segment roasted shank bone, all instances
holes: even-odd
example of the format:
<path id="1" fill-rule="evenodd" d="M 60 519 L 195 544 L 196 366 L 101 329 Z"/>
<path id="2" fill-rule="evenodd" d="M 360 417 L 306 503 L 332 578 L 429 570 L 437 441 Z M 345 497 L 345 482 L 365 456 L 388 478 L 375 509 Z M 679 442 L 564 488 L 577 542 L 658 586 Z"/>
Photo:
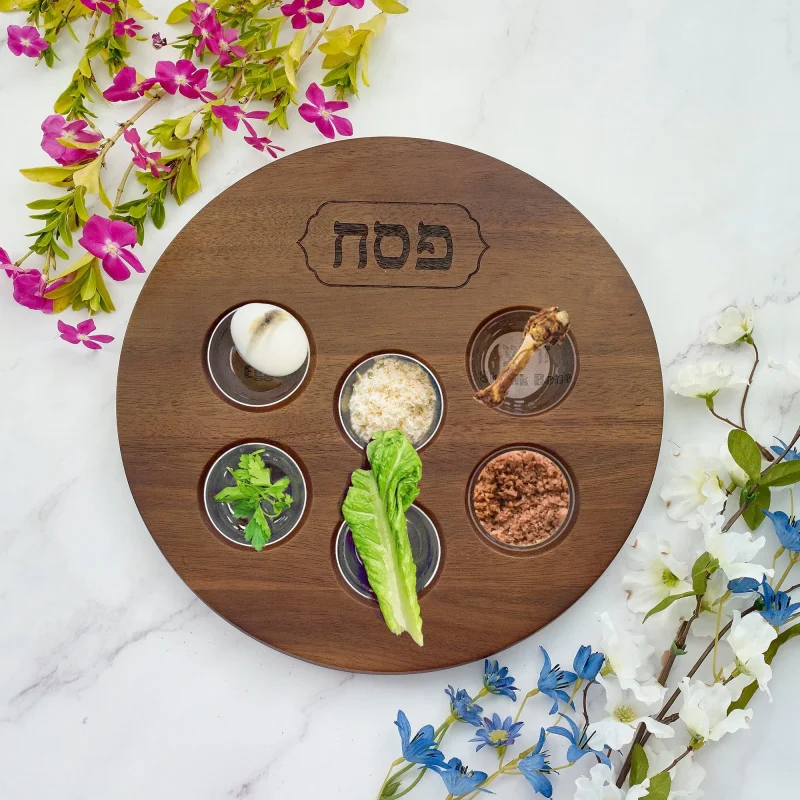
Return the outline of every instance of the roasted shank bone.
<path id="1" fill-rule="evenodd" d="M 475 393 L 474 397 L 488 407 L 495 408 L 501 404 L 515 379 L 523 370 L 534 353 L 543 346 L 558 344 L 567 334 L 569 327 L 569 318 L 567 313 L 556 306 L 541 311 L 530 317 L 524 329 L 522 344 L 494 382 L 484 389 Z"/>

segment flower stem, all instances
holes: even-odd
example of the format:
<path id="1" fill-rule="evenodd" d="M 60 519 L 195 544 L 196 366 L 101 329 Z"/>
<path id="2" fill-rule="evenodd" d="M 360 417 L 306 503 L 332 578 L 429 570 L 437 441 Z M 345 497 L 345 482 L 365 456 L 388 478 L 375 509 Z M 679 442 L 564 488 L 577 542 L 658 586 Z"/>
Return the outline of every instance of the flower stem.
<path id="1" fill-rule="evenodd" d="M 34 252 L 33 250 L 29 250 L 28 252 L 15 262 L 14 261 L 15 266 L 19 266 Z"/>
<path id="2" fill-rule="evenodd" d="M 707 403 L 707 407 L 713 416 L 723 422 L 738 430 L 746 431 L 745 427 L 736 423 L 728 418 L 717 413 L 712 404 Z M 773 461 L 774 457 L 770 451 L 759 443 L 755 442 L 765 460 Z M 748 393 L 746 389 L 745 394 Z"/>
<path id="3" fill-rule="evenodd" d="M 755 356 L 754 361 L 742 399 L 740 411 L 741 423 L 742 430 L 746 430 L 745 413 L 745 407 L 756 369 L 759 363 L 759 351 L 753 339 L 749 337 L 748 342 L 753 347 Z"/>
<path id="4" fill-rule="evenodd" d="M 712 669 L 712 674 L 716 682 L 717 678 L 717 663 L 718 647 L 721 624 L 722 613 L 724 604 L 721 599 L 718 605 L 713 652 Z"/>
<path id="5" fill-rule="evenodd" d="M 108 152 L 116 143 L 125 130 L 131 126 L 151 108 L 159 102 L 167 93 L 162 90 L 156 94 L 130 118 L 121 124 L 115 134 L 107 140 L 97 156 L 103 159 L 102 164 Z"/>
<path id="6" fill-rule="evenodd" d="M 128 179 L 134 167 L 133 161 L 131 161 L 125 171 L 118 187 L 113 206 L 112 213 L 119 205 Z"/>
<path id="7" fill-rule="evenodd" d="M 672 763 L 661 772 L 667 773 L 673 768 L 684 758 L 692 752 L 693 748 L 688 746 L 685 751 L 680 755 L 674 759 Z"/>
<path id="8" fill-rule="evenodd" d="M 382 783 L 378 795 L 378 800 L 380 800 L 383 795 L 384 790 L 389 780 L 392 776 L 392 771 L 395 766 L 399 766 L 404 760 L 403 758 L 399 758 L 392 762 Z"/>
<path id="9" fill-rule="evenodd" d="M 329 14 L 327 19 L 310 46 L 301 56 L 296 66 L 295 71 L 299 70 L 300 68 L 314 51 L 332 22 L 338 10 L 338 7 L 334 7 Z"/>
<path id="10" fill-rule="evenodd" d="M 783 573 L 781 577 L 775 587 L 775 591 L 779 591 L 792 569 L 797 562 L 798 558 L 798 553 L 791 552 L 789 558 L 789 563 Z"/>

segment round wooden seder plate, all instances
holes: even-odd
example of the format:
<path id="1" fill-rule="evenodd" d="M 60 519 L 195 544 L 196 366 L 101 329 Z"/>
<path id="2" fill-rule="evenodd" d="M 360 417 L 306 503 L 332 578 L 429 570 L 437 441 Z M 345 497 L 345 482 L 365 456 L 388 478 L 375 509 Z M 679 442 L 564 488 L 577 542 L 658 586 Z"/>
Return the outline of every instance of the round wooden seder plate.
<path id="1" fill-rule="evenodd" d="M 241 630 L 282 651 L 318 664 L 354 671 L 401 673 L 449 667 L 489 656 L 535 632 L 574 603 L 604 571 L 631 531 L 651 485 L 662 432 L 663 402 L 659 358 L 648 317 L 631 278 L 605 240 L 571 204 L 531 176 L 483 154 L 444 143 L 402 138 L 373 138 L 332 143 L 286 157 L 246 177 L 211 202 L 179 233 L 150 275 L 133 312 L 124 343 L 118 379 L 117 414 L 122 457 L 133 496 L 152 537 L 179 575 L 202 600 Z M 429 366 L 441 382 L 445 399 L 444 420 L 433 441 L 422 450 L 423 473 L 419 503 L 436 524 L 443 545 L 436 578 L 420 597 L 425 646 L 388 632 L 376 605 L 352 592 L 338 573 L 333 546 L 351 473 L 365 458 L 339 427 L 337 400 L 341 380 L 365 356 L 382 351 L 409 353 Z M 568 311 L 578 365 L 569 393 L 555 407 L 535 416 L 514 416 L 485 408 L 473 399 L 467 358 L 470 341 L 485 319 L 511 307 L 555 305 Z M 578 504 L 569 529 L 547 546 L 515 554 L 492 544 L 472 526 L 467 506 L 467 489 L 473 470 L 491 452 L 513 443 L 535 445 L 553 453 L 568 468 Z M 247 301 L 273 302 L 292 310 L 311 332 L 311 368 L 303 387 L 285 403 L 261 411 L 234 406 L 214 389 L 204 366 L 209 334 L 224 313 Z M 208 466 L 231 445 L 252 441 L 272 442 L 293 455 L 308 479 L 308 506 L 302 522 L 290 536 L 259 553 L 227 541 L 213 531 L 203 509 L 201 490 Z"/>

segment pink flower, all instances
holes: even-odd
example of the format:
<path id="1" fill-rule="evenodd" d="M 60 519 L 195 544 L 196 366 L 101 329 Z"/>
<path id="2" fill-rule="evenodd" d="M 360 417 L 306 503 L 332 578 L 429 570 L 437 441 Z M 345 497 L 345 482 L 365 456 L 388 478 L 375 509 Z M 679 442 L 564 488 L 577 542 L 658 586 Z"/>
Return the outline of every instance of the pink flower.
<path id="1" fill-rule="evenodd" d="M 58 163 L 65 166 L 75 164 L 96 157 L 97 153 L 96 149 L 89 150 L 71 147 L 61 143 L 59 139 L 70 142 L 83 143 L 100 142 L 102 135 L 88 128 L 85 120 L 76 120 L 68 123 L 62 115 L 49 115 L 40 126 L 44 134 L 41 143 L 41 148 Z"/>
<path id="2" fill-rule="evenodd" d="M 139 260 L 127 247 L 136 244 L 136 230 L 133 226 L 121 220 L 110 220 L 93 214 L 85 225 L 79 243 L 90 253 L 99 258 L 105 271 L 115 281 L 125 281 L 130 275 L 129 265 L 136 271 L 141 273 L 145 271 Z"/>
<path id="3" fill-rule="evenodd" d="M 13 264 L 7 252 L 2 248 L 0 248 L 0 268 L 4 268 L 8 277 L 12 278 L 20 272 L 20 268 Z"/>
<path id="4" fill-rule="evenodd" d="M 323 0 L 291 0 L 293 1 L 282 6 L 281 10 L 284 16 L 291 17 L 291 24 L 294 29 L 303 29 L 310 23 L 320 23 L 324 21 L 324 14 L 312 10 L 321 7 Z"/>
<path id="5" fill-rule="evenodd" d="M 245 136 L 244 141 L 249 145 L 261 152 L 267 151 L 273 158 L 277 158 L 278 154 L 277 151 L 284 151 L 284 148 L 273 144 L 269 138 L 265 137 L 259 137 L 254 134 L 253 135 Z"/>
<path id="6" fill-rule="evenodd" d="M 46 279 L 39 270 L 31 270 L 27 271 L 19 271 L 13 278 L 13 299 L 19 304 L 29 309 L 51 313 L 53 309 L 53 301 L 44 297 L 45 292 L 56 288 L 55 283 L 48 287 Z"/>
<path id="7" fill-rule="evenodd" d="M 112 11 L 111 5 L 116 4 L 117 0 L 79 0 L 83 5 L 93 11 L 99 10 L 104 13 L 110 15 Z"/>
<path id="8" fill-rule="evenodd" d="M 248 112 L 236 105 L 217 105 L 212 107 L 212 113 L 217 117 L 222 120 L 225 126 L 232 131 L 237 131 L 241 120 L 249 130 L 255 135 L 255 132 L 250 124 L 245 121 L 249 119 L 266 119 L 269 115 L 269 111 L 254 111 Z"/>
<path id="9" fill-rule="evenodd" d="M 302 118 L 308 122 L 313 122 L 323 136 L 332 140 L 335 136 L 334 127 L 336 132 L 343 136 L 351 136 L 353 132 L 352 124 L 348 120 L 333 113 L 348 108 L 348 103 L 344 101 L 326 101 L 323 91 L 315 82 L 307 88 L 306 97 L 309 102 L 300 106 L 298 110 Z"/>
<path id="10" fill-rule="evenodd" d="M 169 168 L 158 161 L 161 157 L 161 152 L 148 152 L 141 144 L 140 137 L 135 128 L 130 128 L 125 130 L 123 135 L 126 141 L 131 145 L 131 149 L 133 153 L 133 164 L 141 169 L 149 169 L 152 174 L 156 177 L 160 177 L 169 172 Z"/>
<path id="11" fill-rule="evenodd" d="M 220 28 L 217 36 L 208 40 L 207 44 L 210 51 L 219 56 L 219 64 L 222 68 L 232 63 L 233 57 L 242 58 L 246 56 L 247 52 L 243 46 L 231 44 L 238 38 L 238 32 L 234 29 L 226 29 Z"/>
<path id="12" fill-rule="evenodd" d="M 113 32 L 115 37 L 123 37 L 127 36 L 133 38 L 137 36 L 138 32 L 142 30 L 142 26 L 136 23 L 135 19 L 131 17 L 123 21 L 119 21 L 115 22 Z"/>
<path id="13" fill-rule="evenodd" d="M 36 27 L 30 26 L 21 27 L 16 25 L 11 25 L 7 27 L 8 46 L 9 50 L 16 56 L 23 55 L 33 58 L 38 58 L 42 52 L 49 48 L 49 44 L 40 35 Z"/>
<path id="14" fill-rule="evenodd" d="M 72 344 L 77 344 L 81 343 L 86 347 L 93 350 L 101 350 L 101 344 L 106 344 L 114 341 L 114 337 L 109 335 L 91 335 L 96 327 L 94 322 L 91 318 L 77 324 L 77 327 L 69 325 L 60 320 L 58 321 L 57 326 L 60 333 L 60 338 Z"/>
<path id="15" fill-rule="evenodd" d="M 162 37 L 158 31 L 151 36 L 151 40 L 153 48 L 157 50 L 161 49 L 167 45 L 167 41 L 166 37 Z"/>
<path id="16" fill-rule="evenodd" d="M 206 45 L 211 49 L 210 44 L 211 40 L 215 39 L 222 31 L 222 27 L 216 17 L 216 12 L 209 4 L 203 3 L 195 3 L 193 11 L 190 12 L 190 20 L 194 26 L 191 34 L 199 39 L 195 52 L 197 56 L 201 55 Z"/>
<path id="17" fill-rule="evenodd" d="M 111 102 L 116 102 L 136 99 L 143 96 L 145 92 L 152 88 L 156 82 L 155 78 L 140 80 L 134 67 L 128 66 L 119 71 L 114 77 L 112 86 L 107 89 L 103 92 L 103 97 Z"/>
<path id="18" fill-rule="evenodd" d="M 158 61 L 155 68 L 155 79 L 167 93 L 174 95 L 178 90 L 184 96 L 190 99 L 205 98 L 206 94 L 199 91 L 205 88 L 208 76 L 208 69 L 196 69 L 193 63 L 187 59 L 180 59 L 175 63 L 168 61 Z"/>
<path id="19" fill-rule="evenodd" d="M 364 0 L 329 0 L 331 6 L 343 6 L 348 4 L 352 6 L 357 9 L 361 9 L 364 4 Z"/>

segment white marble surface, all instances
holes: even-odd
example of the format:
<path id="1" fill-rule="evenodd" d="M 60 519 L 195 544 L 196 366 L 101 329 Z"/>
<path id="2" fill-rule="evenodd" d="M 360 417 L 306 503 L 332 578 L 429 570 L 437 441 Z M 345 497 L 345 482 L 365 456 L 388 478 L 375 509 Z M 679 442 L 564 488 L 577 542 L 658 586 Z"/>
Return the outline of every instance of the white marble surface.
<path id="1" fill-rule="evenodd" d="M 144 278 L 136 276 L 117 290 L 118 313 L 97 322 L 119 338 L 99 355 L 58 340 L 54 321 L 13 304 L 7 283 L 0 287 L 0 796 L 12 800 L 291 798 L 372 798 L 398 745 L 392 721 L 399 705 L 416 725 L 445 716 L 445 684 L 477 687 L 480 666 L 406 678 L 348 675 L 298 662 L 245 637 L 195 599 L 157 551 L 137 512 L 124 479 L 115 430 L 114 389 L 119 350 L 129 315 Z M 626 264 L 651 315 L 665 372 L 701 350 L 711 316 L 732 302 L 755 302 L 762 350 L 777 359 L 799 357 L 800 313 L 800 147 L 800 4 L 791 0 L 645 0 L 505 0 L 502 4 L 467 0 L 411 0 L 411 14 L 391 20 L 373 55 L 373 86 L 351 110 L 357 136 L 396 134 L 446 140 L 484 151 L 538 176 L 570 200 L 598 227 Z M 710 800 L 792 796 L 800 774 L 794 743 L 800 704 L 791 662 L 800 652 L 796 645 L 782 652 L 772 687 L 776 702 L 755 698 L 753 728 L 701 752 Z M 11 57 L 4 45 L 0 58 L 0 244 L 18 257 L 30 226 L 23 205 L 37 193 L 15 170 L 43 162 L 37 129 L 56 93 L 68 82 L 74 48 L 60 49 L 64 63 L 51 73 Z M 530 686 L 539 672 L 538 643 L 566 661 L 579 643 L 597 640 L 596 609 L 623 609 L 621 556 L 578 604 L 545 630 L 500 656 L 522 683 Z M 175 233 L 211 198 L 264 161 L 240 142 L 232 141 L 209 156 L 204 192 L 175 210 L 162 232 L 151 231 L 140 256 L 152 266 Z M 727 432 L 697 405 L 668 397 L 658 488 L 676 446 L 700 441 L 716 449 Z M 761 438 L 790 435 L 800 418 L 800 403 L 782 395 L 783 380 L 767 370 L 754 394 L 751 417 Z M 314 130 L 300 122 L 281 142 L 290 151 L 318 143 Z M 653 490 L 636 529 L 665 524 L 662 504 Z M 531 797 L 527 785 L 507 782 L 501 797 Z M 443 797 L 440 783 L 429 776 L 418 797 Z M 571 797 L 572 777 L 564 777 L 557 797 Z M 619 376 L 623 390 L 636 391 L 636 376 Z M 164 17 L 169 1 L 145 3 Z M 470 757 L 467 747 L 445 746 L 448 753 Z M 481 755 L 468 759 L 477 767 L 492 763 Z"/>

